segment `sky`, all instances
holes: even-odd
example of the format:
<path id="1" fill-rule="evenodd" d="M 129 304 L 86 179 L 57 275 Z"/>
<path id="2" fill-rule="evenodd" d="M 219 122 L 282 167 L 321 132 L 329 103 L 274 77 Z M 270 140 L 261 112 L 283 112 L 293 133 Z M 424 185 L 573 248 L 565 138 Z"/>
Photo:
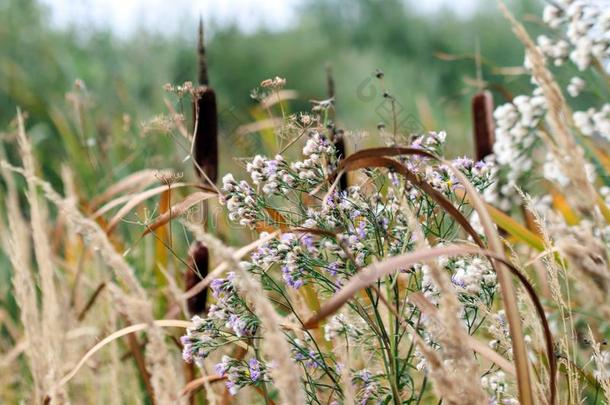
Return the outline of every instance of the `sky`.
<path id="1" fill-rule="evenodd" d="M 293 24 L 297 18 L 298 6 L 303 2 L 299 0 L 40 0 L 50 7 L 53 22 L 56 26 L 63 27 L 73 24 L 83 27 L 93 25 L 97 27 L 110 27 L 118 36 L 126 36 L 141 26 L 148 28 L 162 28 L 164 32 L 178 32 L 186 21 L 197 19 L 200 14 L 207 25 L 213 21 L 220 24 L 237 23 L 242 30 L 250 32 L 262 26 L 268 29 L 279 30 Z M 476 0 L 427 0 L 417 2 L 419 12 L 433 12 L 444 6 L 452 7 L 457 13 L 466 14 L 475 8 Z"/>

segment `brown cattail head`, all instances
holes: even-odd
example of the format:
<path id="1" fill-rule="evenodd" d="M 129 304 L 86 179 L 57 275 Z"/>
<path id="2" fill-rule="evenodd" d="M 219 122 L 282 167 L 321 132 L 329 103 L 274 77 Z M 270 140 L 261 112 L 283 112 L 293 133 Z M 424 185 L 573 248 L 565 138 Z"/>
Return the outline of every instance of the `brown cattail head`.
<path id="1" fill-rule="evenodd" d="M 205 52 L 205 47 L 203 33 L 203 24 L 200 18 L 199 28 L 198 45 L 198 78 L 200 86 L 194 94 L 193 107 L 194 132 L 195 136 L 193 151 L 193 157 L 195 164 L 195 171 L 200 178 L 205 178 L 200 170 L 203 170 L 212 183 L 216 183 L 218 174 L 218 123 L 216 97 L 213 89 L 209 86 L 209 82 Z"/>
<path id="2" fill-rule="evenodd" d="M 493 99 L 490 91 L 482 91 L 473 95 L 472 102 L 472 109 L 476 160 L 482 160 L 487 156 L 493 153 L 493 147 L 495 139 L 494 134 L 493 107 Z"/>
<path id="3" fill-rule="evenodd" d="M 203 278 L 207 276 L 209 264 L 209 253 L 208 249 L 203 243 L 196 241 L 191 246 L 189 253 L 189 258 L 188 263 L 190 267 L 186 269 L 185 278 L 185 291 L 189 290 L 197 284 Z M 202 313 L 206 310 L 207 294 L 207 288 L 187 300 L 187 307 L 191 316 Z"/>
<path id="4" fill-rule="evenodd" d="M 195 135 L 193 153 L 193 157 L 196 164 L 195 169 L 199 177 L 203 177 L 200 169 L 204 171 L 212 183 L 216 183 L 218 175 L 218 132 L 217 109 L 215 92 L 209 87 L 202 87 L 196 93 L 193 105 L 194 107 L 194 131 Z"/>

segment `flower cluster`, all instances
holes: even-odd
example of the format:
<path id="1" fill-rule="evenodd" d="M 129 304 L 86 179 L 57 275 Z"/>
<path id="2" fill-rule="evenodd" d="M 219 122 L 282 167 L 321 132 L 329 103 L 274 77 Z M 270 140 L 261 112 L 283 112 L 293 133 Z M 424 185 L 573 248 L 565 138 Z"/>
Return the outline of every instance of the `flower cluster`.
<path id="1" fill-rule="evenodd" d="M 226 278 L 220 278 L 213 280 L 210 286 L 213 296 L 216 301 L 209 309 L 206 317 L 202 318 L 198 316 L 193 317 L 192 321 L 193 325 L 187 329 L 187 334 L 182 337 L 183 351 L 183 357 L 185 361 L 200 364 L 210 353 L 232 339 L 254 336 L 259 326 L 260 322 L 237 292 L 235 285 L 235 274 L 230 272 Z"/>
<path id="2" fill-rule="evenodd" d="M 494 111 L 497 127 L 495 132 L 496 138 L 494 149 L 498 163 L 503 165 L 510 164 L 514 169 L 512 176 L 516 176 L 531 169 L 532 165 L 531 157 L 528 152 L 535 142 L 536 136 L 536 129 L 546 110 L 546 100 L 543 96 L 540 89 L 536 89 L 531 97 L 523 95 L 515 97 L 512 102 L 501 105 Z"/>
<path id="3" fill-rule="evenodd" d="M 256 194 L 253 188 L 247 182 L 243 181 L 237 183 L 232 174 L 227 174 L 222 178 L 223 185 L 222 190 L 225 194 L 224 199 L 220 201 L 225 203 L 229 212 L 229 218 L 234 221 L 238 221 L 242 225 L 253 226 L 259 220 Z"/>
<path id="4" fill-rule="evenodd" d="M 610 30 L 610 9 L 602 2 L 576 0 L 559 0 L 546 5 L 543 14 L 543 21 L 555 30 L 562 29 L 565 33 L 565 39 L 554 41 L 545 36 L 538 37 L 538 43 L 545 55 L 553 59 L 556 65 L 561 65 L 568 57 L 577 67 L 581 71 L 585 70 L 596 61 L 603 61 L 610 57 L 610 38 L 607 34 Z"/>
<path id="5" fill-rule="evenodd" d="M 214 369 L 218 375 L 227 377 L 226 386 L 230 393 L 234 396 L 242 387 L 253 385 L 259 385 L 263 382 L 268 382 L 269 380 L 267 367 L 261 362 L 254 357 L 247 361 L 234 359 L 226 355 L 222 357 L 221 362 L 215 365 Z"/>
<path id="6" fill-rule="evenodd" d="M 480 293 L 483 287 L 488 287 L 495 288 L 496 284 L 496 275 L 492 268 L 488 260 L 478 257 L 462 258 L 452 261 L 450 266 L 454 272 L 452 279 L 453 284 L 458 287 L 458 291 L 462 291 L 468 294 L 476 295 Z"/>
<path id="7" fill-rule="evenodd" d="M 382 400 L 389 391 L 388 387 L 383 385 L 384 376 L 379 374 L 375 375 L 370 370 L 365 368 L 366 369 L 359 370 L 354 373 L 353 384 L 358 387 L 356 394 L 357 401 L 361 404 L 366 404 L 370 401 L 375 401 L 375 403 L 382 403 Z"/>
<path id="8" fill-rule="evenodd" d="M 518 400 L 507 393 L 507 382 L 505 373 L 501 371 L 497 371 L 488 374 L 481 378 L 482 385 L 491 395 L 490 404 L 499 405 L 515 405 L 520 404 Z"/>
<path id="9" fill-rule="evenodd" d="M 248 164 L 246 169 L 252 179 L 253 185 L 262 186 L 263 193 L 270 194 L 283 191 L 287 188 L 285 187 L 293 184 L 293 178 L 287 173 L 282 155 L 278 155 L 273 159 L 268 159 L 258 155 Z M 281 184 L 283 187 L 279 188 Z"/>
<path id="10" fill-rule="evenodd" d="M 365 334 L 362 330 L 362 325 L 357 325 L 357 323 L 352 320 L 347 320 L 344 314 L 339 314 L 332 317 L 324 327 L 324 336 L 327 341 L 330 341 L 335 338 L 340 337 L 354 339 L 358 339 Z"/>
<path id="11" fill-rule="evenodd" d="M 539 175 L 562 186 L 568 185 L 568 176 L 561 171 L 556 158 L 546 153 L 536 153 L 537 146 L 541 144 L 537 139 L 548 138 L 549 126 L 545 125 L 547 103 L 540 88 L 536 88 L 531 96 L 519 95 L 509 103 L 499 106 L 494 113 L 496 124 L 496 142 L 494 146 L 494 155 L 489 158 L 498 164 L 498 182 L 487 189 L 486 196 L 487 200 L 505 211 L 509 210 L 520 202 L 520 197 L 516 189 L 519 188 L 528 193 L 532 192 L 531 187 L 532 179 Z M 610 57 L 610 10 L 601 2 L 577 0 L 559 0 L 550 3 L 544 7 L 543 19 L 550 31 L 537 37 L 536 42 L 538 48 L 546 58 L 552 61 L 555 66 L 562 66 L 570 60 L 580 71 L 585 71 L 582 76 L 587 78 L 597 73 L 605 77 L 608 73 L 608 61 Z M 594 136 L 610 140 L 610 105 L 606 104 L 582 110 L 582 104 L 579 104 L 580 109 L 574 112 L 572 118 L 575 127 L 585 136 Z M 587 85 L 583 77 L 575 76 L 570 71 L 569 82 L 565 87 L 566 91 L 572 98 L 579 97 Z M 526 58 L 524 66 L 531 71 L 531 62 Z M 532 76 L 532 83 L 537 85 L 536 81 Z M 561 70 L 556 77 L 561 78 Z"/>
<path id="12" fill-rule="evenodd" d="M 573 113 L 573 119 L 575 124 L 584 135 L 589 136 L 597 135 L 604 138 L 610 142 L 610 104 L 604 104 L 600 110 L 596 110 L 595 108 L 590 108 L 585 111 L 577 111 Z"/>
<path id="13" fill-rule="evenodd" d="M 284 230 L 281 234 L 260 244 L 241 265 L 243 269 L 259 279 L 278 305 L 278 311 L 294 311 L 294 319 L 300 319 L 289 297 L 302 296 L 309 302 L 313 293 L 322 300 L 329 298 L 364 267 L 388 257 L 405 254 L 417 248 L 411 221 L 419 221 L 428 243 L 443 245 L 465 235 L 452 217 L 448 216 L 422 183 L 436 190 L 467 217 L 471 210 L 464 198 L 462 184 L 449 165 L 463 173 L 478 191 L 484 191 L 493 181 L 493 166 L 461 156 L 447 163 L 418 155 L 402 155 L 391 158 L 411 173 L 410 178 L 385 168 L 366 168 L 359 171 L 361 180 L 341 191 L 331 186 L 338 162 L 335 147 L 320 129 L 310 128 L 302 153 L 305 159 L 292 162 L 279 155 L 272 159 L 257 154 L 245 167 L 251 181 L 237 181 L 231 174 L 223 178 L 223 199 L 231 219 L 251 228 L 264 221 L 266 226 Z M 303 389 L 315 404 L 320 390 L 333 390 L 341 398 L 340 388 L 334 385 L 340 378 L 342 365 L 333 353 L 322 349 L 330 344 L 348 345 L 350 353 L 361 352 L 372 359 L 367 368 L 349 370 L 358 403 L 387 402 L 391 392 L 388 363 L 381 359 L 377 341 L 381 328 L 386 328 L 377 308 L 380 300 L 370 291 L 369 302 L 364 306 L 353 306 L 330 318 L 323 326 L 322 340 L 310 333 L 299 334 L 285 333 L 292 350 L 293 360 L 301 365 L 308 377 L 303 380 Z M 186 359 L 201 362 L 212 351 L 231 341 L 238 340 L 258 351 L 257 332 L 261 323 L 240 296 L 232 273 L 226 277 L 214 280 L 210 286 L 215 302 L 204 319 L 196 319 L 183 340 Z M 482 291 L 495 291 L 495 277 L 483 258 L 469 257 L 462 260 L 445 260 L 441 268 L 454 278 L 454 283 L 473 306 L 489 304 Z M 243 387 L 272 379 L 263 371 L 269 368 L 259 356 L 248 363 L 225 356 L 217 367 L 217 373 L 227 376 L 229 389 L 233 394 Z M 436 301 L 434 286 L 424 266 L 414 266 L 389 277 L 385 288 L 394 289 L 400 275 L 409 278 L 411 283 Z M 414 137 L 409 147 L 422 149 L 441 157 L 446 137 L 445 132 L 431 132 Z M 418 310 L 403 303 L 412 327 L 417 327 Z M 410 379 L 404 374 L 394 384 L 405 385 Z M 395 333 L 402 336 L 408 331 L 397 323 Z M 464 313 L 464 323 L 469 326 L 474 316 Z M 404 362 L 416 361 L 413 349 Z M 396 302 L 406 302 L 397 290 Z M 402 373 L 407 373 L 408 367 L 401 364 Z"/>

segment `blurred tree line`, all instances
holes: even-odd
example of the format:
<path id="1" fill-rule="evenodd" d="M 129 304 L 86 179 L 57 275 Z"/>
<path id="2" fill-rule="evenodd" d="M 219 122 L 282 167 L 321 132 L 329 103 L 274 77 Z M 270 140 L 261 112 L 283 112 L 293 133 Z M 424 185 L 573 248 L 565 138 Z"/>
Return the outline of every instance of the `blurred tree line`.
<path id="1" fill-rule="evenodd" d="M 495 67 L 521 65 L 524 53 L 493 2 L 481 2 L 473 15 L 458 17 L 448 9 L 432 14 L 419 14 L 416 1 L 388 0 L 305 0 L 299 11 L 298 24 L 278 32 L 262 28 L 246 35 L 235 25 L 209 27 L 206 39 L 211 82 L 218 95 L 221 124 L 226 130 L 252 120 L 248 110 L 255 104 L 248 94 L 263 79 L 277 75 L 287 78 L 287 87 L 299 91 L 300 98 L 291 107 L 293 111 L 308 108 L 309 99 L 325 99 L 325 64 L 332 64 L 336 85 L 338 122 L 350 131 L 365 128 L 375 134 L 377 122 L 387 119 L 380 83 L 372 78 L 377 67 L 385 72 L 383 87 L 399 101 L 399 117 L 406 125 L 447 130 L 455 148 L 454 153 L 468 153 L 470 138 L 470 97 L 476 90 L 477 71 L 474 58 L 477 41 L 482 55 L 481 76 L 492 85 L 505 82 L 507 78 L 496 73 Z M 196 82 L 196 25 L 198 16 L 193 16 L 191 36 L 139 30 L 128 38 L 119 38 L 107 29 L 82 30 L 77 28 L 57 29 L 50 25 L 49 11 L 35 0 L 3 0 L 0 4 L 0 125 L 4 128 L 13 119 L 17 104 L 29 113 L 32 136 L 50 156 L 63 157 L 79 153 L 76 143 L 118 136 L 128 125 L 135 134 L 140 123 L 166 111 L 163 101 L 168 96 L 163 89 L 164 83 Z M 71 91 L 76 77 L 84 81 L 90 114 L 85 124 L 76 122 L 66 91 Z M 540 3 L 529 1 L 511 3 L 512 10 L 519 15 L 536 13 Z M 142 147 L 139 140 L 125 138 L 123 147 Z M 56 174 L 59 159 L 42 160 Z M 496 92 L 497 103 L 508 95 Z M 55 142 L 63 134 L 63 142 Z"/>

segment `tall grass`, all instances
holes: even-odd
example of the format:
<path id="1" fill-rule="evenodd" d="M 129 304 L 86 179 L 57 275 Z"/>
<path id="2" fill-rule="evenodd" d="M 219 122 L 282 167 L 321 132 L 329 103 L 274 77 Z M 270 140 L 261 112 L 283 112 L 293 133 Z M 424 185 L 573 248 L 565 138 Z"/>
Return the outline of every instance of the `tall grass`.
<path id="1" fill-rule="evenodd" d="M 142 129 L 143 134 L 159 133 L 170 139 L 189 172 L 158 170 L 165 162 L 143 168 L 87 196 L 78 171 L 64 166 L 56 186 L 39 169 L 32 131 L 20 109 L 2 153 L 3 203 L 2 248 L 11 265 L 10 299 L 17 305 L 8 316 L 20 326 L 2 329 L 0 367 L 13 376 L 3 381 L 0 393 L 7 402 L 56 403 L 112 403 L 417 404 L 603 403 L 610 400 L 609 306 L 608 230 L 610 226 L 607 118 L 596 105 L 588 123 L 571 107 L 548 60 L 566 57 L 594 80 L 607 80 L 602 46 L 607 39 L 593 37 L 599 47 L 584 56 L 581 41 L 574 41 L 571 56 L 550 52 L 544 38 L 534 42 L 523 25 L 500 5 L 527 54 L 525 69 L 535 87 L 531 96 L 519 96 L 494 110 L 492 89 L 481 89 L 472 99 L 476 159 L 445 159 L 446 132 L 405 133 L 396 125 L 380 126 L 370 148 L 358 148 L 351 127 L 335 110 L 340 97 L 331 68 L 326 70 L 327 92 L 306 111 L 292 114 L 287 80 L 279 77 L 262 81 L 255 93 L 260 103 L 254 113 L 258 122 L 242 124 L 241 133 L 260 138 L 266 149 L 256 156 L 237 160 L 235 174 L 225 174 L 219 187 L 219 135 L 216 93 L 210 85 L 202 25 L 199 29 L 199 84 L 168 85 L 167 113 Z M 567 36 L 572 40 L 575 21 L 585 28 L 595 10 L 562 2 L 547 6 L 545 20 L 553 30 L 568 25 Z M 382 71 L 375 74 L 395 123 L 398 103 L 385 87 Z M 184 99 L 192 104 L 192 112 L 184 113 Z M 17 146 L 19 159 L 5 152 Z M 580 82 L 571 80 L 570 95 Z M 102 161 L 90 156 L 93 167 Z"/>

